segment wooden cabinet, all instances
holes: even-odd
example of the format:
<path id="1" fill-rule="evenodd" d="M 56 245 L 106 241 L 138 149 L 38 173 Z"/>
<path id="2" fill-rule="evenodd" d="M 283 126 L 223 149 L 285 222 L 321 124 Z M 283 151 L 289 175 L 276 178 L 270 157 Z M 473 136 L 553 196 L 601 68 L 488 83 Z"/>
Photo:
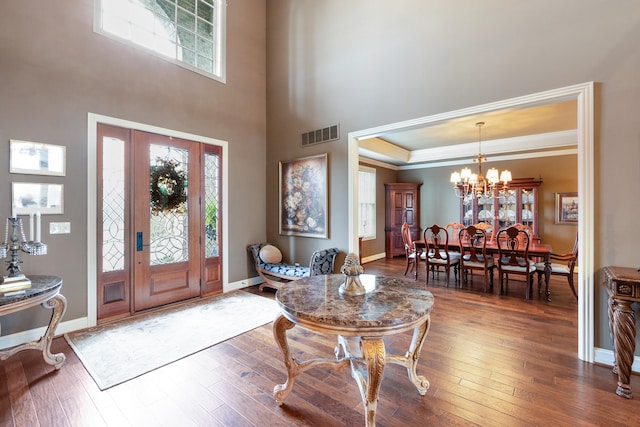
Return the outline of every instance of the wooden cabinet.
<path id="1" fill-rule="evenodd" d="M 534 238 L 539 239 L 538 188 L 543 183 L 541 179 L 526 178 L 522 179 L 515 179 L 510 183 L 507 195 L 501 195 L 496 198 L 478 198 L 466 197 L 460 200 L 460 222 L 466 226 L 482 222 L 492 224 L 496 233 L 501 229 L 510 226 L 515 223 L 520 223 L 532 227 Z"/>
<path id="2" fill-rule="evenodd" d="M 385 183 L 386 193 L 385 208 L 385 249 L 387 258 L 392 258 L 396 256 L 405 254 L 404 244 L 402 239 L 401 230 L 402 225 L 405 221 L 409 224 L 414 241 L 420 239 L 420 228 L 419 224 L 420 216 L 420 188 L 423 183 Z"/>

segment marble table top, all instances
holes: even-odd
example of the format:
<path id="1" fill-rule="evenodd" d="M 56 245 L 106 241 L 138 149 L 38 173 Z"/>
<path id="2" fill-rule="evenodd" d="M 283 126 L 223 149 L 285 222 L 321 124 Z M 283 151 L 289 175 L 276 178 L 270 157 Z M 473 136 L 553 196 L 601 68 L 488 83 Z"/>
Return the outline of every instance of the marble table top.
<path id="1" fill-rule="evenodd" d="M 0 292 L 0 306 L 12 304 L 24 300 L 31 299 L 61 288 L 62 284 L 62 280 L 60 277 L 47 275 L 29 275 L 28 278 L 31 282 L 31 286 L 23 291 L 25 292 L 9 296 L 4 296 Z"/>
<path id="2" fill-rule="evenodd" d="M 276 300 L 283 314 L 292 321 L 311 328 L 315 326 L 324 331 L 332 331 L 342 334 L 350 332 L 354 334 L 400 332 L 414 327 L 425 320 L 430 313 L 435 299 L 423 283 L 386 277 L 363 274 L 358 277 L 368 291 L 363 295 L 352 296 L 340 295 L 339 288 L 345 281 L 344 274 L 334 274 L 309 277 L 286 283 L 276 292 Z"/>

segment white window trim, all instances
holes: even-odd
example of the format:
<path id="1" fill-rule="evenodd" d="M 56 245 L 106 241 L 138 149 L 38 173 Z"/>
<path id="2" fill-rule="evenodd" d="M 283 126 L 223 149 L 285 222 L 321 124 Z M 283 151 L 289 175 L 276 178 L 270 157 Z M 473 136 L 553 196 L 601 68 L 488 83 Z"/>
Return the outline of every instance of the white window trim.
<path id="1" fill-rule="evenodd" d="M 226 84 L 226 16 L 227 2 L 223 0 L 214 0 L 216 9 L 216 22 L 215 29 L 216 31 L 215 40 L 217 40 L 216 51 L 216 73 L 210 73 L 200 69 L 182 61 L 168 57 L 146 47 L 103 30 L 101 26 L 101 2 L 105 0 L 94 0 L 93 29 L 95 33 L 144 51 L 186 69 L 212 79 Z"/>
<path id="2" fill-rule="evenodd" d="M 377 230 L 376 215 L 375 210 L 377 209 L 377 205 L 376 188 L 375 183 L 373 189 L 374 195 L 373 193 L 374 199 L 373 227 L 372 234 L 361 237 L 363 241 L 370 240 L 376 240 Z M 378 171 L 374 168 L 362 165 L 360 165 L 358 171 L 359 172 L 363 172 L 372 173 L 375 177 Z M 358 205 L 360 205 L 360 200 L 358 200 Z M 359 230 L 359 224 L 357 229 Z"/>

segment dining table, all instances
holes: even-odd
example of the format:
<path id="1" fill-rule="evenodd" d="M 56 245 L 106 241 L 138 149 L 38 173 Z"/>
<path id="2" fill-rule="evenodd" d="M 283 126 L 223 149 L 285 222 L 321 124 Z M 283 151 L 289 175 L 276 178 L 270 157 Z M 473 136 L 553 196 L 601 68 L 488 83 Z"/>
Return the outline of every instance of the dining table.
<path id="1" fill-rule="evenodd" d="M 551 294 L 549 284 L 551 273 L 551 263 L 550 256 L 552 252 L 552 247 L 550 244 L 542 243 L 533 239 L 529 244 L 528 255 L 531 258 L 537 258 L 543 260 L 545 267 L 544 271 L 545 283 L 545 297 L 547 301 L 550 301 L 550 296 Z M 488 241 L 486 245 L 486 251 L 488 255 L 498 255 L 499 249 L 497 239 Z M 456 251 L 461 251 L 461 245 L 459 240 L 457 237 L 448 241 L 448 246 L 449 250 Z M 426 242 L 423 240 L 416 240 L 414 243 L 418 252 L 426 250 Z M 518 248 L 518 255 L 524 255 L 525 248 L 523 244 L 522 246 Z"/>

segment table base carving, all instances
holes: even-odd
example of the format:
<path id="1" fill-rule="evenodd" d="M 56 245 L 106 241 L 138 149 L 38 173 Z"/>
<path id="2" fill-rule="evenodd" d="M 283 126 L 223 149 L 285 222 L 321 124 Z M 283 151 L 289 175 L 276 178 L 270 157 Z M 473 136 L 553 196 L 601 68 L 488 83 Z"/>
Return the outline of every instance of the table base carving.
<path id="1" fill-rule="evenodd" d="M 286 331 L 293 328 L 296 324 L 280 314 L 274 321 L 273 325 L 274 337 L 283 354 L 285 366 L 287 370 L 287 382 L 274 386 L 273 395 L 278 405 L 282 405 L 292 390 L 296 377 L 308 369 L 319 366 L 325 366 L 341 372 L 347 365 L 351 366 L 352 377 L 356 380 L 361 396 L 365 410 L 366 421 L 365 426 L 370 427 L 375 426 L 375 418 L 380 387 L 383 376 L 385 365 L 389 363 L 400 365 L 406 368 L 410 380 L 417 389 L 420 395 L 425 395 L 430 387 L 430 383 L 425 377 L 417 375 L 416 366 L 427 334 L 430 327 L 430 317 L 413 329 L 413 337 L 408 350 L 404 356 L 386 354 L 384 343 L 381 336 L 338 336 L 338 344 L 334 350 L 335 359 L 318 358 L 305 361 L 299 361 L 291 356 L 287 338 Z"/>
<path id="2" fill-rule="evenodd" d="M 45 362 L 54 366 L 56 370 L 60 369 L 67 359 L 64 353 L 51 354 L 51 345 L 57 326 L 66 310 L 66 299 L 62 294 L 58 294 L 40 304 L 44 309 L 52 309 L 53 311 L 51 319 L 44 335 L 38 340 L 32 342 L 26 343 L 6 349 L 0 351 L 0 360 L 5 360 L 17 353 L 24 350 L 34 350 L 41 351 Z"/>
<path id="3" fill-rule="evenodd" d="M 630 384 L 632 363 L 634 359 L 636 330 L 636 315 L 632 307 L 633 302 L 640 302 L 640 275 L 635 269 L 620 267 L 605 267 L 603 285 L 608 293 L 608 315 L 610 334 L 613 342 L 614 364 L 612 371 L 618 376 L 616 395 L 632 400 L 633 396 Z"/>

